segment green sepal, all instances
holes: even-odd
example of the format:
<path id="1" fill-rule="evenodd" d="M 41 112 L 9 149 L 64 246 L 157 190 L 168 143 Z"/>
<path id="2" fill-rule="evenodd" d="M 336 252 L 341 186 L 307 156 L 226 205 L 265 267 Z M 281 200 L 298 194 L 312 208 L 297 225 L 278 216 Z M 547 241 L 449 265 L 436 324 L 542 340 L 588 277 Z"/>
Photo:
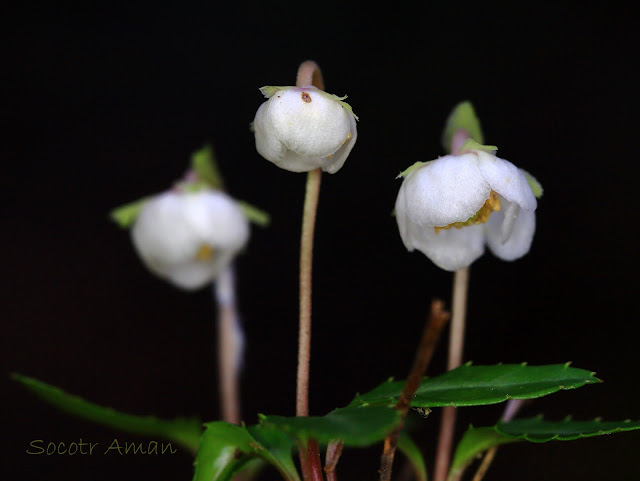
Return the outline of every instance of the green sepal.
<path id="1" fill-rule="evenodd" d="M 601 382 L 592 372 L 571 367 L 567 364 L 560 364 L 536 366 L 529 366 L 525 364 L 502 364 L 486 366 L 474 366 L 469 363 L 437 377 L 423 379 L 410 404 L 415 407 L 468 406 L 486 405 L 503 402 L 509 399 L 528 399 L 540 397 L 562 390 L 578 388 L 585 385 Z M 349 406 L 368 405 L 395 405 L 407 381 L 386 381 L 368 393 L 357 395 Z"/>
<path id="2" fill-rule="evenodd" d="M 224 184 L 222 176 L 218 167 L 214 152 L 212 146 L 209 144 L 205 144 L 202 148 L 194 152 L 191 157 L 191 166 L 198 180 L 205 183 L 209 187 L 215 190 L 222 190 Z"/>
<path id="3" fill-rule="evenodd" d="M 625 420 L 621 421 L 603 421 L 598 418 L 586 421 L 575 421 L 570 418 L 560 421 L 547 421 L 539 417 L 518 419 L 498 424 L 495 429 L 499 434 L 538 443 L 542 443 L 554 440 L 568 441 L 577 439 L 640 429 L 640 421 Z"/>
<path id="4" fill-rule="evenodd" d="M 228 481 L 248 466 L 252 459 L 260 458 L 274 466 L 287 481 L 300 481 L 299 477 L 292 459 L 291 453 L 295 440 L 276 430 L 265 430 L 259 427 L 253 427 L 249 428 L 221 421 L 204 424 L 206 429 L 201 439 L 200 446 L 194 464 L 195 469 L 193 481 Z"/>
<path id="5" fill-rule="evenodd" d="M 483 151 L 488 153 L 493 154 L 498 150 L 497 146 L 491 145 L 483 145 L 477 142 L 472 138 L 467 138 L 461 147 L 459 151 L 476 150 Z"/>
<path id="6" fill-rule="evenodd" d="M 410 173 L 429 163 L 434 161 L 423 162 L 421 161 L 417 161 L 409 167 L 403 171 L 399 173 L 396 177 L 396 179 L 403 178 L 407 177 Z"/>
<path id="7" fill-rule="evenodd" d="M 451 148 L 451 142 L 455 132 L 461 129 L 466 130 L 471 138 L 480 144 L 484 144 L 484 137 L 482 131 L 480 122 L 476 115 L 472 104 L 468 101 L 463 101 L 455 106 L 447 119 L 442 138 L 443 145 L 445 152 L 449 152 Z"/>
<path id="8" fill-rule="evenodd" d="M 392 430 L 400 421 L 400 412 L 391 407 L 382 407 L 349 407 L 337 409 L 322 417 L 301 417 L 261 416 L 260 425 L 268 428 L 281 430 L 289 435 L 299 439 L 315 439 L 321 443 L 327 443 L 335 439 L 340 439 L 347 446 L 361 447 L 370 445 L 385 438 L 388 432 Z"/>
<path id="9" fill-rule="evenodd" d="M 414 469 L 415 479 L 418 481 L 427 481 L 427 471 L 423 455 L 418 447 L 408 435 L 403 430 L 400 434 L 398 442 L 398 449 L 407 457 Z"/>
<path id="10" fill-rule="evenodd" d="M 345 109 L 354 117 L 356 121 L 359 121 L 359 117 L 355 114 L 352 108 L 349 104 L 343 101 L 349 96 L 345 95 L 341 97 L 334 94 L 330 94 L 321 90 L 318 92 L 326 97 L 333 100 L 337 102 Z"/>
<path id="11" fill-rule="evenodd" d="M 151 415 L 145 416 L 134 415 L 120 412 L 110 408 L 98 405 L 66 392 L 59 388 L 33 378 L 14 373 L 11 377 L 49 404 L 69 414 L 118 430 L 144 436 L 160 437 L 177 443 L 190 453 L 194 454 L 198 448 L 200 437 L 202 432 L 200 420 L 196 419 L 177 418 L 172 420 L 163 420 Z"/>
<path id="12" fill-rule="evenodd" d="M 244 201 L 240 200 L 235 200 L 249 221 L 261 227 L 265 227 L 269 225 L 271 221 L 271 217 L 267 212 L 260 209 Z"/>
<path id="13" fill-rule="evenodd" d="M 294 86 L 264 86 L 259 89 L 265 98 L 271 98 L 278 91 L 284 91 L 289 90 L 295 88 Z"/>
<path id="14" fill-rule="evenodd" d="M 337 102 L 353 116 L 357 121 L 360 118 L 354 113 L 352 108 L 349 104 L 343 101 L 347 98 L 347 94 L 341 97 L 334 94 L 331 94 L 324 91 L 316 88 L 316 91 L 327 98 Z M 290 90 L 296 88 L 308 88 L 306 87 L 280 86 L 264 86 L 259 89 L 265 98 L 271 98 L 276 92 Z M 250 126 L 250 130 L 254 131 L 253 123 Z"/>
<path id="15" fill-rule="evenodd" d="M 523 169 L 520 169 L 523 173 L 533 193 L 536 198 L 541 198 L 543 194 L 544 190 L 542 186 L 538 180 L 532 175 L 528 172 Z"/>
<path id="16" fill-rule="evenodd" d="M 112 221 L 118 224 L 123 229 L 129 228 L 134 222 L 142 208 L 145 202 L 149 200 L 149 197 L 145 197 L 120 206 L 112 210 L 109 215 Z"/>

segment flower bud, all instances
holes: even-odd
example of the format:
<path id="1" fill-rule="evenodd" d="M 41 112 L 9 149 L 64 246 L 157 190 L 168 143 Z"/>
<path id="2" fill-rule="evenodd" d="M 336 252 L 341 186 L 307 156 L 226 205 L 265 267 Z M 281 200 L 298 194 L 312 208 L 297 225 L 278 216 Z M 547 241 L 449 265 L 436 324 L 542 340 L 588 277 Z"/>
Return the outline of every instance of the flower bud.
<path id="1" fill-rule="evenodd" d="M 139 213 L 131 229 L 132 240 L 136 250 L 143 262 L 150 271 L 178 287 L 188 290 L 195 290 L 213 281 L 247 243 L 249 235 L 248 221 L 235 201 L 222 192 L 211 190 L 202 190 L 195 192 L 165 192 L 146 201 Z"/>
<path id="2" fill-rule="evenodd" d="M 253 124 L 257 150 L 265 158 L 283 169 L 295 172 L 306 172 L 319 168 L 330 173 L 335 173 L 342 167 L 356 140 L 357 135 L 356 118 L 348 105 L 340 98 L 313 87 L 263 87 L 262 91 L 269 99 L 261 105 L 256 114 Z"/>

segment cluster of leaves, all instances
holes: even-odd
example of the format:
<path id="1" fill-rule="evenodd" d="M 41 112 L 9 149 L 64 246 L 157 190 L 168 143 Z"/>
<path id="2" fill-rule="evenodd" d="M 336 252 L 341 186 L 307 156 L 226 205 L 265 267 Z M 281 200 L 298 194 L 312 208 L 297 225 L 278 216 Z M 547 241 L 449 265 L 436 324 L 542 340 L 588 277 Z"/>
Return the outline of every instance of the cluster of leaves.
<path id="1" fill-rule="evenodd" d="M 291 455 L 298 443 L 314 438 L 322 445 L 338 439 L 347 447 L 362 447 L 381 441 L 400 421 L 400 414 L 394 407 L 404 387 L 404 381 L 388 380 L 369 392 L 357 395 L 347 407 L 337 409 L 321 417 L 260 416 L 260 422 L 253 426 L 238 426 L 221 421 L 204 424 L 204 432 L 199 421 L 194 419 L 161 420 L 152 416 L 134 416 L 96 405 L 35 379 L 15 374 L 15 379 L 44 400 L 66 412 L 113 428 L 137 434 L 165 438 L 192 453 L 196 453 L 194 481 L 231 480 L 239 471 L 259 469 L 267 464 L 272 466 L 288 481 L 301 480 Z M 467 364 L 442 375 L 423 379 L 411 404 L 415 408 L 431 408 L 445 406 L 475 406 L 499 403 L 511 399 L 533 399 L 565 389 L 573 389 L 601 381 L 591 372 L 571 367 L 567 364 L 536 366 L 517 364 L 478 366 Z M 539 443 L 554 440 L 567 440 L 631 430 L 640 429 L 640 421 L 604 422 L 600 420 L 551 422 L 540 418 L 529 418 L 483 427 L 470 427 L 458 445 L 451 468 L 453 473 L 462 471 L 479 454 L 494 446 L 523 441 Z M 426 467 L 420 451 L 407 435 L 403 433 L 399 447 L 412 462 L 419 480 L 426 480 Z"/>

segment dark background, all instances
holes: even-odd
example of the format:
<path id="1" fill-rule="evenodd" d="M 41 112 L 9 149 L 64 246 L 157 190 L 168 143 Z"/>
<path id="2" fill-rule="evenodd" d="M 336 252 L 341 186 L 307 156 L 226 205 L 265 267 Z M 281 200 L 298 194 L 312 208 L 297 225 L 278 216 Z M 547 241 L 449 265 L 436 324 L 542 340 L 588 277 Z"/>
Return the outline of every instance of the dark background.
<path id="1" fill-rule="evenodd" d="M 349 402 L 355 392 L 368 390 L 389 376 L 403 377 L 408 372 L 430 298 L 450 299 L 451 274 L 439 270 L 420 253 L 406 253 L 390 215 L 399 186 L 396 174 L 417 160 L 432 160 L 443 153 L 439 142 L 443 122 L 455 103 L 470 98 L 482 120 L 487 142 L 499 146 L 499 154 L 536 175 L 546 189 L 537 212 L 538 229 L 530 255 L 508 264 L 487 254 L 472 266 L 465 358 L 481 364 L 526 361 L 532 364 L 565 362 L 594 371 L 607 383 L 542 398 L 525 409 L 524 415 L 546 414 L 550 419 L 603 417 L 612 420 L 638 417 L 637 237 L 632 235 L 638 216 L 637 124 L 636 27 L 630 12 L 609 7 L 460 7 L 456 2 L 429 4 L 418 9 L 275 3 L 221 8 L 217 5 L 168 7 L 162 2 L 123 6 L 91 2 L 72 8 L 56 3 L 3 8 L 6 106 L 2 161 L 2 351 L 4 479 L 191 479 L 190 456 L 28 456 L 29 440 L 108 442 L 139 439 L 73 419 L 43 404 L 7 378 L 15 371 L 42 379 L 88 399 L 132 413 L 217 418 L 214 311 L 209 290 L 184 294 L 149 274 L 134 255 L 127 233 L 110 222 L 107 213 L 115 206 L 164 189 L 182 175 L 191 153 L 207 141 L 214 144 L 230 193 L 270 211 L 273 220 L 269 229 L 254 228 L 247 252 L 237 261 L 238 287 L 247 338 L 247 357 L 243 380 L 244 418 L 254 424 L 258 413 L 294 414 L 297 325 L 297 260 L 304 175 L 282 171 L 258 156 L 248 126 L 262 101 L 259 86 L 294 84 L 297 64 L 310 57 L 322 66 L 328 92 L 345 95 L 359 116 L 358 141 L 344 168 L 334 176 L 324 174 L 316 237 L 311 412 L 318 415 Z M 572 442 L 509 446 L 501 449 L 487 479 L 637 479 L 638 432 Z M 379 447 L 346 452 L 338 467 L 342 479 L 376 479 Z M 458 428 L 494 423 L 503 406 L 463 409 Z M 431 463 L 438 423 L 436 412 L 414 436 Z M 436 354 L 429 374 L 443 372 L 446 337 Z"/>

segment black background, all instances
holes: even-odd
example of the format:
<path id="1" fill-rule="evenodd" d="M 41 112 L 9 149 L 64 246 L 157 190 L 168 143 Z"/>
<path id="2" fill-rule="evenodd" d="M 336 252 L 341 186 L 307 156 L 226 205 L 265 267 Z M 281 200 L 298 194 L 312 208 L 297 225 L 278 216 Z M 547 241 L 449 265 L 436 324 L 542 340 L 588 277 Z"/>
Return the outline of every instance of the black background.
<path id="1" fill-rule="evenodd" d="M 430 160 L 443 153 L 439 141 L 444 120 L 455 102 L 471 99 L 483 123 L 486 141 L 499 146 L 499 154 L 536 175 L 546 189 L 537 212 L 538 229 L 530 255 L 508 264 L 487 254 L 472 266 L 465 358 L 480 364 L 527 361 L 532 364 L 572 361 L 574 366 L 594 370 L 607 383 L 540 399 L 525 409 L 524 415 L 546 414 L 548 418 L 638 418 L 637 238 L 633 234 L 638 215 L 637 122 L 636 29 L 630 12 L 608 6 L 500 7 L 434 3 L 418 8 L 276 3 L 253 6 L 183 5 L 170 7 L 161 2 L 122 6 L 87 2 L 81 8 L 42 3 L 4 8 L 6 122 L 2 145 L 2 372 L 4 417 L 3 479 L 191 479 L 191 458 L 183 452 L 172 456 L 29 456 L 25 451 L 33 438 L 56 442 L 138 440 L 58 413 L 7 379 L 10 371 L 31 375 L 87 398 L 131 413 L 217 418 L 214 311 L 209 290 L 186 294 L 151 276 L 135 257 L 127 234 L 108 220 L 112 207 L 167 188 L 184 172 L 191 152 L 207 141 L 214 144 L 230 193 L 270 211 L 273 221 L 267 229 L 253 228 L 249 248 L 237 263 L 239 297 L 247 334 L 247 356 L 243 380 L 244 420 L 254 424 L 258 413 L 293 415 L 297 330 L 297 260 L 304 175 L 281 171 L 258 155 L 248 126 L 262 101 L 259 86 L 293 84 L 298 63 L 310 57 L 322 66 L 328 92 L 347 95 L 359 118 L 357 143 L 342 171 L 323 177 L 316 238 L 311 412 L 318 415 L 349 402 L 355 392 L 368 390 L 389 376 L 403 377 L 407 374 L 431 297 L 450 299 L 451 274 L 439 270 L 420 253 L 406 253 L 391 214 L 399 184 L 396 174 L 417 160 Z M 506 446 L 499 453 L 487 479 L 637 479 L 637 432 L 566 443 Z M 341 479 L 375 479 L 379 453 L 377 449 L 347 451 L 339 466 Z M 501 406 L 462 410 L 458 429 L 491 423 L 500 415 Z M 414 436 L 431 463 L 437 426 L 437 411 Z M 429 371 L 443 372 L 446 336 Z"/>

